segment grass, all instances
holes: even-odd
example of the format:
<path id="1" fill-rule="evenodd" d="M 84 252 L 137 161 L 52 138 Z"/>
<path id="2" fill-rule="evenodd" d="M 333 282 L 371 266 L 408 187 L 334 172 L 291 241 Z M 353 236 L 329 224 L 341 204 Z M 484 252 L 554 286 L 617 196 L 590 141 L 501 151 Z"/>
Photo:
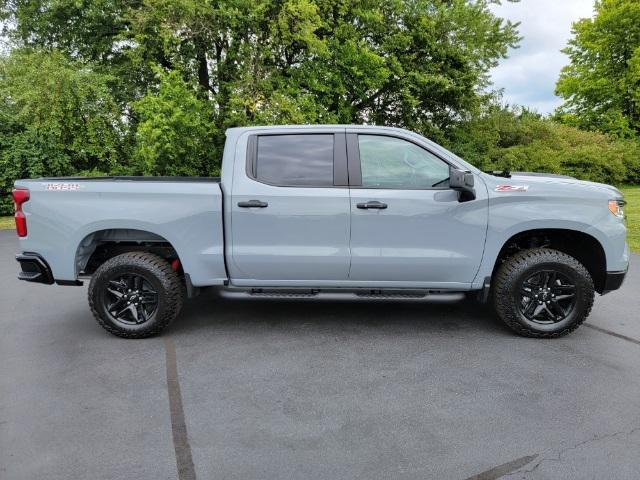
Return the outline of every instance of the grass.
<path id="1" fill-rule="evenodd" d="M 628 237 L 628 241 L 631 248 L 635 253 L 640 253 L 640 186 L 626 186 L 619 189 L 624 193 L 627 204 L 625 208 L 625 213 L 627 217 Z"/>
<path id="2" fill-rule="evenodd" d="M 627 202 L 626 209 L 628 232 L 628 239 L 631 249 L 637 253 L 640 253 L 640 186 L 625 186 L 621 188 L 625 196 Z M 11 229 L 15 228 L 14 218 L 11 216 L 0 216 L 0 230 L 5 229 Z"/>
<path id="3" fill-rule="evenodd" d="M 14 217 L 12 216 L 0 216 L 0 230 L 9 229 L 14 229 L 15 227 Z"/>

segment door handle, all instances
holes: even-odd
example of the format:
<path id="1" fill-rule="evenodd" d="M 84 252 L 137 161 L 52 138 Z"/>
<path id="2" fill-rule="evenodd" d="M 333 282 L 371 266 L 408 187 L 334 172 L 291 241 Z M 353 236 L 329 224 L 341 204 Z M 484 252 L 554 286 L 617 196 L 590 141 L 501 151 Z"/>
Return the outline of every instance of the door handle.
<path id="1" fill-rule="evenodd" d="M 268 202 L 263 202 L 259 200 L 252 200 L 248 201 L 242 201 L 237 203 L 238 207 L 245 208 L 264 208 L 268 206 Z"/>
<path id="2" fill-rule="evenodd" d="M 388 204 L 377 201 L 369 201 L 365 203 L 359 203 L 357 204 L 357 208 L 362 209 L 386 209 Z"/>

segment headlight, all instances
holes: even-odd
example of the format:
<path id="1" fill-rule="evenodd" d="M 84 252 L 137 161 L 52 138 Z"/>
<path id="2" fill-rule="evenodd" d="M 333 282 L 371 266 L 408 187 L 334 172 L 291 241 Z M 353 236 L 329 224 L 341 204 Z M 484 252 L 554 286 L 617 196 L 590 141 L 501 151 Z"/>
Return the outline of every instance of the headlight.
<path id="1" fill-rule="evenodd" d="M 609 200 L 608 205 L 608 207 L 612 214 L 613 214 L 619 218 L 624 218 L 624 205 L 627 203 L 623 200 L 621 199 L 618 199 L 614 200 Z"/>

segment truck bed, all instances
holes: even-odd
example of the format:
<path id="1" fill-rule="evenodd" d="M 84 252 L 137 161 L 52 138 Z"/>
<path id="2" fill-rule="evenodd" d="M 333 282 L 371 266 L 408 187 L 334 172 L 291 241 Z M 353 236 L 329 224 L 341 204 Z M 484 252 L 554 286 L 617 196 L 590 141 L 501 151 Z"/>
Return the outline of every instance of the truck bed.
<path id="1" fill-rule="evenodd" d="M 77 280 L 86 265 L 96 245 L 102 239 L 127 243 L 164 242 L 171 244 L 180 254 L 180 261 L 194 286 L 222 284 L 227 279 L 223 255 L 222 195 L 219 178 L 161 177 L 59 177 L 16 181 L 16 187 L 29 189 L 30 198 L 22 207 L 27 218 L 28 236 L 20 240 L 22 252 L 37 252 L 49 261 L 54 280 L 66 282 Z"/>

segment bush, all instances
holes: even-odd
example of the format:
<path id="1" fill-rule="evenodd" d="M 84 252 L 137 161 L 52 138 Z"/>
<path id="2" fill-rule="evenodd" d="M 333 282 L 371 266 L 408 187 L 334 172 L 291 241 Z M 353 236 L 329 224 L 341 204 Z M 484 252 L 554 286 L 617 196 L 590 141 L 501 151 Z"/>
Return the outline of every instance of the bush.
<path id="1" fill-rule="evenodd" d="M 493 106 L 480 116 L 457 126 L 448 143 L 450 149 L 485 171 L 497 170 L 543 172 L 572 175 L 580 179 L 613 184 L 640 182 L 640 143 L 633 140 L 621 140 L 601 133 L 580 130 L 572 126 L 562 125 L 525 110 L 512 110 Z"/>

